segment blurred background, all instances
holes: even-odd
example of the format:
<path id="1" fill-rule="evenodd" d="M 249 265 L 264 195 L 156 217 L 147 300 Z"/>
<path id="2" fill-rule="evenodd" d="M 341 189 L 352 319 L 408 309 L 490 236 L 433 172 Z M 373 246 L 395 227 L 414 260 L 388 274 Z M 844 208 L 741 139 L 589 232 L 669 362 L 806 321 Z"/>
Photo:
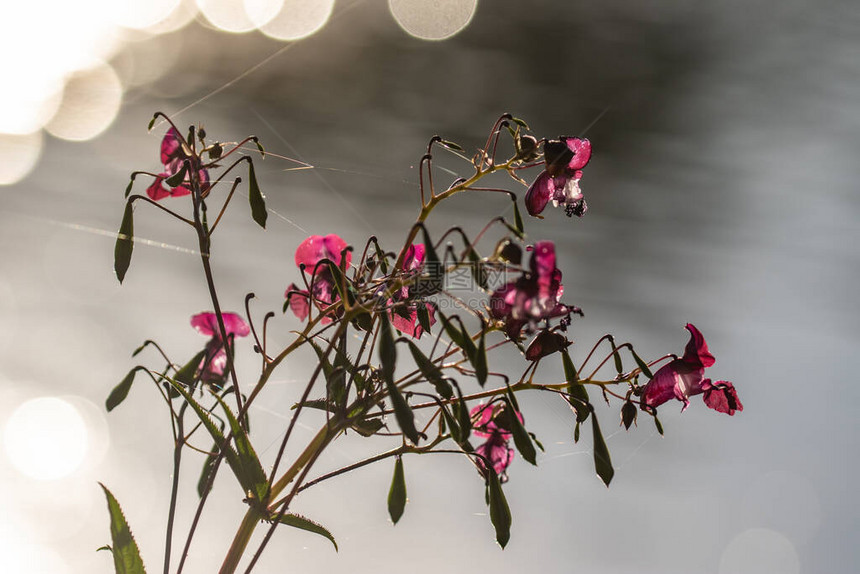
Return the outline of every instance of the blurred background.
<path id="1" fill-rule="evenodd" d="M 416 166 L 430 137 L 438 133 L 471 151 L 482 145 L 495 119 L 505 111 L 525 119 L 540 136 L 588 135 L 596 151 L 581 183 L 591 210 L 579 221 L 548 208 L 545 221 L 525 221 L 530 240 L 556 240 L 567 300 L 586 311 L 573 327 L 575 361 L 606 331 L 633 342 L 643 358 L 683 351 L 688 320 L 700 327 L 718 361 L 708 376 L 734 381 L 746 410 L 731 418 L 706 408 L 698 397 L 683 415 L 679 403 L 662 407 L 663 439 L 644 416 L 629 433 L 617 427 L 619 404 L 597 408 L 617 472 L 609 490 L 594 476 L 588 430 L 575 445 L 570 409 L 550 396 L 523 397 L 526 422 L 547 447 L 535 468 L 516 458 L 506 488 L 514 519 L 511 542 L 503 552 L 495 543 L 478 474 L 459 457 L 405 458 L 409 505 L 395 529 L 386 511 L 391 461 L 324 483 L 300 496 L 293 509 L 326 525 L 340 542 L 339 554 L 321 537 L 281 527 L 258 568 L 259 572 L 540 572 L 778 574 L 854 572 L 858 562 L 859 500 L 849 478 L 858 472 L 857 312 L 860 114 L 860 8 L 848 1 L 755 0 L 714 2 L 395 0 L 78 0 L 5 3 L 0 33 L 0 358 L 0 571 L 14 573 L 113 572 L 110 556 L 94 550 L 110 540 L 101 480 L 118 496 L 151 572 L 160 570 L 172 464 L 167 413 L 157 393 L 140 379 L 125 404 L 106 414 L 103 400 L 136 361 L 159 366 L 156 354 L 129 355 L 146 338 L 156 339 L 178 363 L 186 361 L 206 342 L 187 324 L 190 315 L 210 308 L 192 236 L 155 210 L 137 206 L 135 259 L 122 288 L 113 276 L 113 248 L 130 171 L 159 169 L 158 147 L 166 126 L 145 131 L 153 111 L 165 111 L 181 126 L 202 124 L 211 138 L 234 142 L 253 132 L 272 154 L 256 169 L 271 211 L 266 232 L 254 226 L 240 197 L 215 237 L 213 264 L 223 307 L 240 312 L 245 292 L 255 291 L 254 314 L 280 309 L 285 285 L 298 280 L 293 250 L 309 234 L 337 233 L 356 246 L 373 232 L 395 251 L 417 212 Z M 185 572 L 216 572 L 243 512 L 233 477 L 220 475 Z M 313 360 L 305 355 L 283 367 L 252 412 L 255 444 L 268 463 Z M 507 200 L 464 196 L 442 206 L 430 221 L 434 231 L 457 223 L 475 234 L 487 220 L 510 209 Z M 386 441 L 347 440 L 332 447 L 315 469 L 321 473 L 391 447 Z M 184 458 L 177 531 L 183 536 L 193 515 L 201 456 Z M 287 344 L 299 322 L 278 312 L 270 334 L 272 346 Z M 469 173 L 469 165 L 453 155 L 439 155 L 438 182 Z M 252 378 L 258 361 L 246 343 L 237 360 L 242 379 Z M 509 353 L 491 358 L 500 370 L 519 374 L 524 360 Z M 309 438 L 320 422 L 308 415 L 297 438 Z M 539 377 L 559 381 L 560 366 L 546 365 Z"/>

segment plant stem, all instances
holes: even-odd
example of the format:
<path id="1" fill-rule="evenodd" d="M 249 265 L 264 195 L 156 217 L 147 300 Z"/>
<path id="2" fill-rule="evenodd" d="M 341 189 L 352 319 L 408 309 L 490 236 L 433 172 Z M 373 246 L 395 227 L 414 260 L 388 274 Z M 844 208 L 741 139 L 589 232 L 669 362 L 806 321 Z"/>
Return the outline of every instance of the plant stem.
<path id="1" fill-rule="evenodd" d="M 260 511 L 254 508 L 249 508 L 236 534 L 218 574 L 233 574 L 236 569 L 257 524 L 261 520 Z M 328 424 L 321 428 L 301 454 L 279 480 L 271 487 L 270 498 L 275 498 L 298 474 L 306 464 L 314 458 L 319 450 L 323 449 L 333 435 Z"/>

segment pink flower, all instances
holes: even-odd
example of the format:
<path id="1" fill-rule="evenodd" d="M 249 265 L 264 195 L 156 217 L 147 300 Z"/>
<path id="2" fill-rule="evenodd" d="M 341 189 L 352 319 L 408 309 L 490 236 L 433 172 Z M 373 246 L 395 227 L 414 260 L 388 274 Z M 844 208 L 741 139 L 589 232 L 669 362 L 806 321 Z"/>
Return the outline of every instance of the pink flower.
<path id="1" fill-rule="evenodd" d="M 511 438 L 511 433 L 509 415 L 505 403 L 497 402 L 485 405 L 482 403 L 473 408 L 470 413 L 474 435 L 488 439 L 475 449 L 475 453 L 488 460 L 503 482 L 507 480 L 506 470 L 514 458 L 514 450 L 508 446 L 508 442 Z M 477 458 L 478 466 L 482 469 L 486 468 L 484 458 Z M 520 412 L 515 413 L 521 423 L 524 420 Z"/>
<path id="2" fill-rule="evenodd" d="M 544 145 L 544 153 L 546 168 L 535 180 L 526 192 L 525 203 L 529 214 L 537 217 L 551 200 L 556 207 L 563 205 L 568 216 L 576 215 L 580 217 L 586 213 L 587 205 L 578 184 L 582 176 L 582 170 L 591 158 L 591 143 L 588 139 L 562 137 L 557 140 L 547 141 Z"/>
<path id="3" fill-rule="evenodd" d="M 403 286 L 388 303 L 389 306 L 396 305 L 389 310 L 390 321 L 396 329 L 415 338 L 420 338 L 425 331 L 418 320 L 418 309 L 423 306 L 427 310 L 430 327 L 436 323 L 435 314 L 435 305 L 429 302 L 415 301 L 416 294 L 413 286 Z M 426 251 L 424 244 L 411 244 L 405 254 L 402 266 L 405 279 L 418 277 L 423 270 Z"/>
<path id="4" fill-rule="evenodd" d="M 704 370 L 714 364 L 715 360 L 699 330 L 689 322 L 686 326 L 691 335 L 683 356 L 672 361 L 659 369 L 643 389 L 641 403 L 642 408 L 646 410 L 654 409 L 672 399 L 676 399 L 684 403 L 682 411 L 689 407 L 689 397 L 704 393 L 704 401 L 707 406 L 715 410 L 731 415 L 744 409 L 731 382 L 719 381 L 714 383 L 709 379 L 704 378 Z"/>
<path id="5" fill-rule="evenodd" d="M 554 244 L 550 241 L 539 241 L 534 246 L 529 264 L 530 272 L 496 290 L 490 297 L 490 316 L 495 319 L 504 321 L 506 334 L 513 339 L 518 339 L 521 330 L 525 325 L 556 317 L 566 316 L 573 312 L 581 314 L 582 310 L 559 303 L 564 290 L 561 284 L 561 271 L 557 268 Z"/>
<path id="6" fill-rule="evenodd" d="M 341 265 L 341 254 L 347 246 L 346 242 L 334 233 L 326 236 L 313 235 L 304 240 L 295 251 L 295 262 L 298 267 L 304 265 L 304 273 L 311 275 L 316 271 L 312 286 L 314 303 L 320 310 L 324 310 L 339 298 L 330 269 L 327 265 L 316 265 L 324 259 L 332 260 L 336 265 Z M 310 293 L 306 290 L 300 289 L 293 283 L 288 286 L 284 296 L 288 298 L 290 308 L 297 317 L 303 321 L 308 317 L 310 309 Z M 351 251 L 345 251 L 345 266 L 349 265 L 351 261 Z M 322 322 L 326 323 L 332 320 L 328 317 L 324 317 Z"/>
<path id="7" fill-rule="evenodd" d="M 223 381 L 227 362 L 227 357 L 224 343 L 221 338 L 221 333 L 218 323 L 216 314 L 211 312 L 205 312 L 194 315 L 191 319 L 191 325 L 202 335 L 212 337 L 206 345 L 206 355 L 200 366 L 202 370 L 201 379 L 208 383 L 219 383 Z M 246 322 L 236 313 L 221 313 L 228 338 L 245 337 L 250 333 L 250 329 Z"/>
<path id="8" fill-rule="evenodd" d="M 157 201 L 167 197 L 180 197 L 191 193 L 191 183 L 190 174 L 186 173 L 182 183 L 178 186 L 173 188 L 164 185 L 165 181 L 183 169 L 186 161 L 193 165 L 199 165 L 199 159 L 191 156 L 183 148 L 181 138 L 175 128 L 171 127 L 165 135 L 161 143 L 160 158 L 165 170 L 157 176 L 155 180 L 146 190 L 150 198 Z M 201 168 L 197 171 L 202 192 L 208 191 L 210 181 L 208 171 Z"/>

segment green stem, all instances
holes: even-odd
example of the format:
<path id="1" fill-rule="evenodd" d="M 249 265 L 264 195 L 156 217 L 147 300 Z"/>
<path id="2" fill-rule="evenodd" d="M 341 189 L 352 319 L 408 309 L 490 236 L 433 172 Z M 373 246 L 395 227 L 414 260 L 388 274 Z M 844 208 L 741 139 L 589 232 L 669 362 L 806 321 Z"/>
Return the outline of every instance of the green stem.
<path id="1" fill-rule="evenodd" d="M 218 574 L 230 574 L 234 573 L 256 527 L 262 517 L 257 509 L 249 508 L 236 534 Z M 318 432 L 305 449 L 285 473 L 272 487 L 270 491 L 270 498 L 275 498 L 298 474 L 307 463 L 314 458 L 315 454 L 324 447 L 330 439 L 331 433 L 329 426 L 325 425 Z"/>

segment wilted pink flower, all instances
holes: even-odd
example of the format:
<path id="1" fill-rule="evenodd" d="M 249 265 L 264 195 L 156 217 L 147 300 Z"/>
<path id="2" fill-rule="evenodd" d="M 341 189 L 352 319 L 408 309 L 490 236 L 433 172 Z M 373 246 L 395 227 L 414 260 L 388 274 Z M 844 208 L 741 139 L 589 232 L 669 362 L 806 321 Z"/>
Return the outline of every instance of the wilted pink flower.
<path id="1" fill-rule="evenodd" d="M 191 194 L 191 183 L 190 174 L 186 173 L 182 183 L 174 188 L 164 185 L 165 181 L 182 170 L 186 161 L 199 165 L 199 160 L 188 155 L 182 146 L 180 135 L 172 126 L 165 135 L 161 143 L 160 158 L 165 170 L 157 176 L 155 180 L 146 190 L 149 197 L 157 201 L 167 197 L 177 197 Z M 197 172 L 202 192 L 208 190 L 210 181 L 208 171 L 201 168 Z"/>
<path id="2" fill-rule="evenodd" d="M 191 319 L 191 325 L 202 335 L 212 337 L 206 345 L 206 355 L 201 363 L 202 372 L 201 379 L 206 382 L 220 382 L 224 377 L 227 360 L 226 350 L 218 323 L 216 314 L 211 312 L 205 312 L 194 315 Z M 243 337 L 249 335 L 250 329 L 246 322 L 238 315 L 234 313 L 221 313 L 228 338 Z"/>
<path id="3" fill-rule="evenodd" d="M 402 287 L 388 303 L 390 307 L 396 304 L 396 308 L 392 307 L 389 312 L 391 322 L 396 329 L 415 338 L 420 338 L 424 331 L 418 319 L 418 309 L 423 306 L 427 311 L 430 327 L 436 323 L 435 312 L 436 308 L 434 304 L 427 302 L 410 300 L 415 298 L 414 286 L 410 285 Z M 426 251 L 424 244 L 411 244 L 407 250 L 402 265 L 406 278 L 419 276 L 423 270 Z"/>
<path id="4" fill-rule="evenodd" d="M 568 216 L 576 215 L 580 218 L 587 210 L 587 205 L 578 184 L 582 176 L 582 170 L 591 158 L 591 143 L 587 139 L 567 137 L 562 137 L 557 140 L 551 140 L 544 143 L 545 170 L 539 174 L 526 193 L 525 202 L 529 215 L 538 216 L 551 200 L 554 206 L 563 205 Z"/>
<path id="5" fill-rule="evenodd" d="M 564 290 L 561 284 L 561 271 L 557 268 L 554 244 L 550 241 L 539 241 L 534 246 L 529 265 L 531 270 L 515 281 L 510 282 L 498 289 L 491 295 L 489 303 L 491 318 L 505 321 L 505 331 L 511 339 L 518 339 L 521 330 L 526 324 L 535 323 L 541 320 L 568 315 L 572 312 L 581 314 L 581 310 L 559 303 Z"/>
<path id="6" fill-rule="evenodd" d="M 511 433 L 509 415 L 505 403 L 498 402 L 485 405 L 482 403 L 473 408 L 470 413 L 474 435 L 488 439 L 475 449 L 475 453 L 489 460 L 493 468 L 503 481 L 508 480 L 505 471 L 512 461 L 514 456 L 514 450 L 508 446 L 508 442 L 511 438 Z M 480 468 L 485 468 L 484 459 L 478 458 L 477 461 Z M 521 413 L 517 412 L 516 415 L 521 423 L 523 420 Z"/>
<path id="7" fill-rule="evenodd" d="M 704 402 L 712 409 L 731 415 L 744 409 L 731 382 L 719 381 L 714 383 L 709 379 L 704 378 L 704 370 L 714 364 L 715 360 L 699 330 L 689 322 L 686 326 L 691 335 L 683 356 L 672 361 L 659 369 L 643 389 L 641 403 L 643 409 L 653 409 L 675 398 L 684 404 L 682 411 L 689 405 L 689 397 L 704 393 Z"/>
<path id="8" fill-rule="evenodd" d="M 304 265 L 304 272 L 310 275 L 317 271 L 312 285 L 314 304 L 323 311 L 339 298 L 331 271 L 327 265 L 321 265 L 317 268 L 317 264 L 324 259 L 328 259 L 341 266 L 341 254 L 348 245 L 343 239 L 334 234 L 325 236 L 313 235 L 304 240 L 295 251 L 295 262 L 298 267 Z M 289 299 L 289 305 L 294 314 L 301 320 L 307 319 L 310 308 L 310 295 L 307 290 L 299 289 L 296 283 L 291 283 L 284 295 Z M 345 251 L 345 266 L 349 265 L 351 261 L 351 251 Z M 330 317 L 324 317 L 322 322 L 331 322 Z"/>

